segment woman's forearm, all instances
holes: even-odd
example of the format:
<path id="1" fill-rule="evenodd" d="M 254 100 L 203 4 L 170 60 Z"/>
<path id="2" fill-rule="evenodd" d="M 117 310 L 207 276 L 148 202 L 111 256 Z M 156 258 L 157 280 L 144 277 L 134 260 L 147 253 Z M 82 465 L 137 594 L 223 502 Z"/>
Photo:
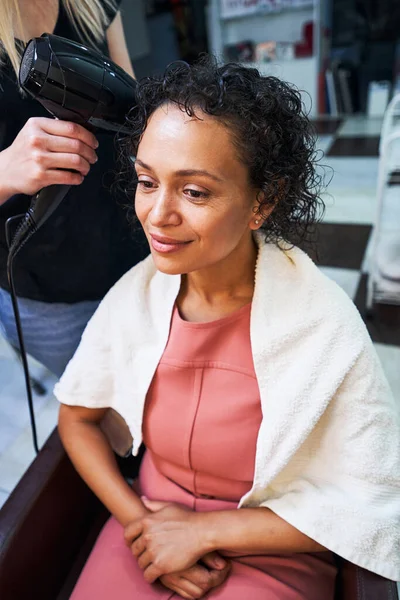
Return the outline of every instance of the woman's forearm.
<path id="1" fill-rule="evenodd" d="M 104 434 L 96 423 L 74 422 L 63 425 L 61 421 L 59 425 L 60 435 L 64 446 L 76 469 L 87 484 L 124 528 L 130 522 L 144 516 L 148 512 L 141 501 L 120 473 L 114 454 Z"/>
<path id="2" fill-rule="evenodd" d="M 121 14 L 119 11 L 108 29 L 106 34 L 108 47 L 111 59 L 135 79 L 135 76 L 130 58 L 125 36 Z"/>
<path id="3" fill-rule="evenodd" d="M 217 550 L 235 552 L 246 554 L 266 554 L 308 552 L 325 551 L 325 548 L 298 530 L 267 508 L 244 508 L 237 510 L 202 513 L 200 526 L 206 537 L 205 545 L 208 551 Z"/>

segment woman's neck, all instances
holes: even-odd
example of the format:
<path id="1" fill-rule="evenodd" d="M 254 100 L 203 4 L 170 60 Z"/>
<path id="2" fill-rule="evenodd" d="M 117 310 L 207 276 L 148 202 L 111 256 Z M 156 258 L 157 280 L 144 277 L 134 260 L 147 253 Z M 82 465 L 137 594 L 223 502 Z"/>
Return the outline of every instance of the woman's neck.
<path id="1" fill-rule="evenodd" d="M 181 287 L 177 302 L 182 317 L 190 321 L 206 321 L 223 317 L 251 302 L 254 292 L 255 270 L 257 258 L 257 248 L 251 238 L 250 244 L 243 248 L 239 254 L 235 252 L 217 264 L 207 268 L 187 274 L 182 277 Z"/>

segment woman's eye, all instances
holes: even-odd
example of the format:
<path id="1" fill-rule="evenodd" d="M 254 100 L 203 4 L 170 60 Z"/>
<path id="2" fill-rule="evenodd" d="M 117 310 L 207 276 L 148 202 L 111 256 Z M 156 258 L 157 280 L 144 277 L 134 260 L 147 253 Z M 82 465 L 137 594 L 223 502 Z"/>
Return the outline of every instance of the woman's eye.
<path id="1" fill-rule="evenodd" d="M 139 186 L 145 189 L 152 189 L 154 184 L 150 181 L 148 180 L 139 180 L 138 183 Z"/>
<path id="2" fill-rule="evenodd" d="M 200 190 L 190 189 L 184 189 L 185 193 L 189 195 L 190 198 L 195 199 L 199 199 L 208 197 L 208 194 L 204 192 L 198 191 Z"/>

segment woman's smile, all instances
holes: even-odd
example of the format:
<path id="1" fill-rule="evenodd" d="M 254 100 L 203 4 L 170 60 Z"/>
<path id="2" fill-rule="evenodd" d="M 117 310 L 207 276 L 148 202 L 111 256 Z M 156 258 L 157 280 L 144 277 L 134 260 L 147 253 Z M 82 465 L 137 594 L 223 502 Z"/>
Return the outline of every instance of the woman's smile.
<path id="1" fill-rule="evenodd" d="M 157 252 L 162 253 L 171 253 L 179 251 L 191 243 L 191 240 L 187 241 L 182 241 L 150 233 L 151 243 L 152 248 Z"/>

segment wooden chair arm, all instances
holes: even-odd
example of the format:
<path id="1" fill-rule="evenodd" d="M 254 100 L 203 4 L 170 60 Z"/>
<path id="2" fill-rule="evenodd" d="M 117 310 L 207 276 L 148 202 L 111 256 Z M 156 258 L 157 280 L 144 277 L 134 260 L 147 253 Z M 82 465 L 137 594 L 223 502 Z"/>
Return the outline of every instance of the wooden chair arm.
<path id="1" fill-rule="evenodd" d="M 5 600 L 25 600 L 33 595 L 42 600 L 54 600 L 69 572 L 79 550 L 101 508 L 100 503 L 76 472 L 63 448 L 56 429 L 55 429 L 0 511 L 0 599 Z"/>
<path id="2" fill-rule="evenodd" d="M 398 600 L 397 584 L 374 573 L 353 564 L 339 557 L 336 557 L 339 569 L 335 600 Z"/>

